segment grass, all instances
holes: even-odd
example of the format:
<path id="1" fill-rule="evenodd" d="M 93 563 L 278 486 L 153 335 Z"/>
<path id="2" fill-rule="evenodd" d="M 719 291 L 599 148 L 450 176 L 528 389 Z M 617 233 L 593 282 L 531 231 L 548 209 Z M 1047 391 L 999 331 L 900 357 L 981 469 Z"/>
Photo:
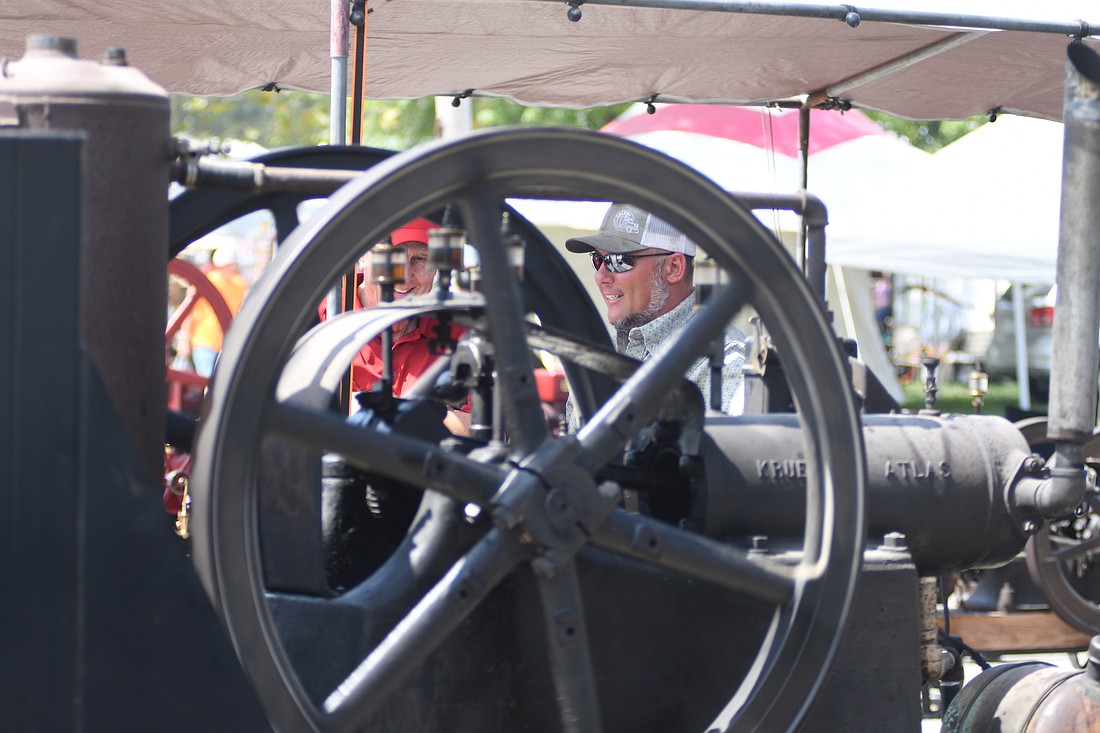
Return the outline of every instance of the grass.
<path id="1" fill-rule="evenodd" d="M 1006 410 L 1019 410 L 1019 390 L 1016 382 L 991 382 L 982 409 L 982 414 L 1006 416 Z M 967 385 L 963 383 L 953 382 L 939 382 L 936 405 L 941 412 L 975 414 Z M 906 409 L 916 410 L 924 408 L 924 385 L 922 380 L 902 385 L 904 400 L 901 406 Z M 1033 396 L 1032 413 L 1046 414 L 1047 405 L 1036 401 Z"/>

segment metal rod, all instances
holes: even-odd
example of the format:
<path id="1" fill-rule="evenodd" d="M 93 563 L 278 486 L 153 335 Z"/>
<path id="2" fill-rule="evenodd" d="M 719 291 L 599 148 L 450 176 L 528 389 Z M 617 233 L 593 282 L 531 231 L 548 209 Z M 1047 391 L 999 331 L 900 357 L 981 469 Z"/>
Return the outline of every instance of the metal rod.
<path id="1" fill-rule="evenodd" d="M 584 0 L 585 5 L 600 5 L 709 11 L 762 15 L 830 19 L 857 25 L 862 22 L 880 22 L 930 26 L 946 26 L 985 30 L 1006 30 L 1051 33 L 1076 37 L 1095 35 L 1100 29 L 1100 23 L 1088 23 L 1082 20 L 1064 22 L 1023 19 L 1004 16 L 986 16 L 965 14 L 856 8 L 850 5 L 824 5 L 775 2 L 738 2 L 727 0 Z"/>
<path id="2" fill-rule="evenodd" d="M 1019 404 L 1021 409 L 1030 411 L 1032 407 L 1029 376 L 1029 354 L 1025 320 L 1024 316 L 1023 287 L 1022 283 L 1013 283 L 1012 304 L 1016 351 L 1016 368 L 1019 393 Z"/>
<path id="3" fill-rule="evenodd" d="M 246 161 L 233 161 L 204 156 L 193 158 L 180 158 L 172 167 L 172 180 L 191 188 L 202 187 L 212 187 L 256 193 L 265 192 L 294 192 L 325 196 L 360 175 L 362 171 L 345 170 L 341 171 L 303 168 L 273 167 Z"/>
<path id="4" fill-rule="evenodd" d="M 342 145 L 346 143 L 348 68 L 347 63 L 349 39 L 347 9 L 347 0 L 330 0 L 330 52 L 331 62 L 329 143 L 335 145 Z M 341 300 L 339 287 L 335 287 L 326 294 L 326 312 L 330 318 L 344 311 L 344 305 Z"/>
<path id="5" fill-rule="evenodd" d="M 807 106 L 814 107 L 828 99 L 843 97 L 849 91 L 899 72 L 984 36 L 985 32 L 970 32 L 953 34 L 941 40 L 882 65 L 871 69 L 831 85 L 824 92 L 811 94 L 807 102 Z"/>
<path id="6" fill-rule="evenodd" d="M 809 188 L 808 182 L 810 129 L 811 121 L 809 106 L 804 106 L 799 109 L 798 147 L 801 171 L 801 189 L 805 190 Z M 809 274 L 807 258 L 807 224 L 805 212 L 800 217 L 797 246 L 799 264 L 805 274 Z"/>
<path id="7" fill-rule="evenodd" d="M 330 127 L 329 140 L 330 144 L 341 145 L 346 143 L 346 107 L 348 79 L 347 75 L 348 39 L 347 0 L 330 0 L 330 46 L 331 68 L 330 91 Z"/>

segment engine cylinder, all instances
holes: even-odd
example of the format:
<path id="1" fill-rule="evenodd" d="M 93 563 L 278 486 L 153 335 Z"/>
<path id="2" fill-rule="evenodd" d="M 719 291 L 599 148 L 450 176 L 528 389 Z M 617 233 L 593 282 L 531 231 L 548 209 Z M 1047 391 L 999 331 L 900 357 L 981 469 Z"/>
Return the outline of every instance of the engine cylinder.
<path id="1" fill-rule="evenodd" d="M 1014 476 L 1031 453 L 1021 433 L 1003 418 L 986 416 L 868 415 L 862 419 L 868 465 L 867 522 L 870 537 L 901 532 L 918 568 L 924 574 L 948 570 L 1003 565 L 1021 552 L 1027 536 L 1012 513 L 1011 488 Z M 794 416 L 773 415 L 708 423 L 708 433 L 715 443 L 707 445 L 706 476 L 696 489 L 692 523 L 712 536 L 751 535 L 801 536 L 805 519 L 805 484 L 808 469 L 803 435 Z"/>
<path id="2" fill-rule="evenodd" d="M 167 307 L 165 282 L 167 261 L 169 164 L 171 160 L 170 109 L 167 93 L 138 70 L 128 66 L 122 49 L 109 49 L 101 63 L 78 59 L 75 39 L 32 35 L 23 58 L 7 64 L 0 78 L 0 125 L 33 130 L 81 131 L 85 138 L 83 153 L 83 236 L 79 247 L 80 335 L 142 460 L 154 476 L 162 474 L 165 425 L 164 325 Z M 58 257 L 77 256 L 73 253 L 57 253 Z"/>

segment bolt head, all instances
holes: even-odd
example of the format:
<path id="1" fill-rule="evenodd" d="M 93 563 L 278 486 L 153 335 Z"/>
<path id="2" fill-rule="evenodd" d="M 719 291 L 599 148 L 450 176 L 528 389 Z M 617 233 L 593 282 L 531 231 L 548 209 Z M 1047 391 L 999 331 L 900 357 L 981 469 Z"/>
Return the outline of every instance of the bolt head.
<path id="1" fill-rule="evenodd" d="M 906 538 L 905 534 L 898 532 L 892 532 L 884 534 L 883 546 L 889 549 L 902 550 L 906 549 Z"/>

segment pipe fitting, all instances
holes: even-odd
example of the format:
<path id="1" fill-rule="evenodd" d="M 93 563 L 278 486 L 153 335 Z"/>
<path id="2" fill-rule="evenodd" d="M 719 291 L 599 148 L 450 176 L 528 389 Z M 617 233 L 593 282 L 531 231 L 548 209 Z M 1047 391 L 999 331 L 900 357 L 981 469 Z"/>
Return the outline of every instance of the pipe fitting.
<path id="1" fill-rule="evenodd" d="M 1083 463 L 1083 446 L 1077 443 L 1059 442 L 1049 466 L 1043 471 L 1040 478 L 1024 470 L 1010 488 L 1012 495 L 1011 504 L 1021 516 L 1028 518 L 1056 519 L 1073 513 L 1086 498 L 1089 485 L 1088 472 Z"/>

